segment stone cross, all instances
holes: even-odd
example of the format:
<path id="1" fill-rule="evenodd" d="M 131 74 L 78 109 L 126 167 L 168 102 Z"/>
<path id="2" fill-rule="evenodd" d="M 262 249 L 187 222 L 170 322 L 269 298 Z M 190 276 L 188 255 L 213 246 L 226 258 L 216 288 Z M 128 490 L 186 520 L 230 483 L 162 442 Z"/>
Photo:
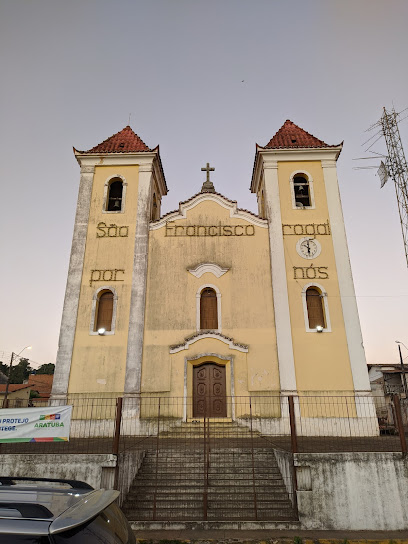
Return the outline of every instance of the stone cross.
<path id="1" fill-rule="evenodd" d="M 203 183 L 202 187 L 201 192 L 215 192 L 215 189 L 213 184 L 210 180 L 210 173 L 211 171 L 215 171 L 215 167 L 210 167 L 209 163 L 206 163 L 206 167 L 201 168 L 201 171 L 205 171 L 206 173 L 206 181 Z"/>

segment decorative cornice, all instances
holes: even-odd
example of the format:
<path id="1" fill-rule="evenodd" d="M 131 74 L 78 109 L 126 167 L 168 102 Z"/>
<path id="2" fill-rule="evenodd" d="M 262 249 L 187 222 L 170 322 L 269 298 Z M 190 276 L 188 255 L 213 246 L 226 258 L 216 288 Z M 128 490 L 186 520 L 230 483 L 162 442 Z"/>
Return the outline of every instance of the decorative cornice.
<path id="1" fill-rule="evenodd" d="M 81 174 L 88 173 L 92 173 L 92 175 L 95 171 L 95 166 L 86 166 L 82 165 L 80 169 Z"/>
<path id="2" fill-rule="evenodd" d="M 143 164 L 139 165 L 139 172 L 152 172 L 153 170 L 152 164 Z"/>
<path id="3" fill-rule="evenodd" d="M 187 269 L 191 274 L 197 278 L 200 278 L 203 274 L 208 272 L 214 274 L 218 278 L 225 274 L 225 273 L 229 271 L 229 268 L 224 268 L 214 263 L 202 263 L 193 268 L 189 268 Z"/>
<path id="4" fill-rule="evenodd" d="M 336 167 L 336 163 L 334 159 L 322 159 L 321 162 L 322 168 L 334 168 Z"/>
<path id="5" fill-rule="evenodd" d="M 280 162 L 294 161 L 327 160 L 332 160 L 337 161 L 342 149 L 342 145 L 317 148 L 312 147 L 294 148 L 262 148 L 257 143 L 250 189 L 252 193 L 258 192 L 258 186 L 261 178 L 262 170 L 269 168 L 276 168 L 272 165 L 267 167 L 267 162 L 271 161 Z"/>
<path id="6" fill-rule="evenodd" d="M 150 224 L 150 230 L 155 230 L 163 227 L 167 222 L 187 218 L 187 211 L 188 211 L 205 201 L 210 201 L 215 202 L 229 211 L 231 218 L 237 218 L 245 220 L 255 225 L 263 228 L 267 228 L 268 224 L 267 220 L 263 219 L 249 211 L 237 208 L 237 202 L 230 200 L 218 193 L 199 193 L 186 201 L 179 204 L 179 210 L 167 213 L 159 220 Z"/>
<path id="7" fill-rule="evenodd" d="M 232 338 L 225 336 L 212 330 L 206 331 L 201 331 L 189 337 L 187 337 L 183 343 L 171 346 L 170 347 L 170 354 L 174 354 L 184 350 L 189 350 L 190 345 L 202 339 L 211 338 L 219 340 L 228 345 L 230 349 L 233 349 L 245 353 L 247 353 L 249 349 L 247 345 L 237 343 L 236 344 Z"/>

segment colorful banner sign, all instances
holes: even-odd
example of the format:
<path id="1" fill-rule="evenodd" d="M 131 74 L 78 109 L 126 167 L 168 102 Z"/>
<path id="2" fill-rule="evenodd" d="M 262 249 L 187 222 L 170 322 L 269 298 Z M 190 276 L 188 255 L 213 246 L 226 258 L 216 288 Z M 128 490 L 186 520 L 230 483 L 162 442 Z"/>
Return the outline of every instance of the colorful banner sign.
<path id="1" fill-rule="evenodd" d="M 11 442 L 38 442 L 69 441 L 69 436 L 72 406 L 56 406 L 52 407 L 34 407 L 22 408 L 0 409 L 0 443 Z"/>

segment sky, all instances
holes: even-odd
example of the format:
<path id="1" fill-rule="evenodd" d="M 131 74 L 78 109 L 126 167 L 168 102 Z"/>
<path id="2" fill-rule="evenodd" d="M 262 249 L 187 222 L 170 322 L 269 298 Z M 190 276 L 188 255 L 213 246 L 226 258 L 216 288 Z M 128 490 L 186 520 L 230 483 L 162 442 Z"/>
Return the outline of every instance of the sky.
<path id="1" fill-rule="evenodd" d="M 158 144 L 170 193 L 163 199 L 163 214 L 178 207 L 178 203 L 199 191 L 205 176 L 200 169 L 208 162 L 216 168 L 211 178 L 217 191 L 238 202 L 238 206 L 257 212 L 256 199 L 249 190 L 256 143 L 265 145 L 287 118 L 330 145 L 345 141 L 338 163 L 339 183 L 367 362 L 372 363 L 398 362 L 397 339 L 408 345 L 408 276 L 394 187 L 391 181 L 382 189 L 375 169 L 355 170 L 356 166 L 379 165 L 379 160 L 353 160 L 370 155 L 364 142 L 376 133 L 365 131 L 381 117 L 383 106 L 401 111 L 408 107 L 408 71 L 404 68 L 408 43 L 408 3 L 404 0 L 250 0 L 115 0 L 0 0 L 0 128 L 2 212 L 0 241 L 2 300 L 0 316 L 0 361 L 30 345 L 34 346 L 28 355 L 34 367 L 55 361 L 70 252 L 79 181 L 79 168 L 71 148 L 88 149 L 125 127 L 129 123 L 150 148 Z M 408 155 L 408 118 L 400 123 L 401 140 Z M 386 144 L 380 139 L 371 150 L 384 154 Z"/>

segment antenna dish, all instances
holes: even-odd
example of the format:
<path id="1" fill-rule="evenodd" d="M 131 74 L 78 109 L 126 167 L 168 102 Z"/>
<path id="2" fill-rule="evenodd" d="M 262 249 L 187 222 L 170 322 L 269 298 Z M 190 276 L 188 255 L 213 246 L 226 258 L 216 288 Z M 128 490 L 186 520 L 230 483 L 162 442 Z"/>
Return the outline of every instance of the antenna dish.
<path id="1" fill-rule="evenodd" d="M 387 181 L 389 177 L 389 175 L 386 167 L 383 161 L 381 161 L 381 163 L 377 173 L 380 178 L 381 182 L 381 188 L 384 186 Z"/>

